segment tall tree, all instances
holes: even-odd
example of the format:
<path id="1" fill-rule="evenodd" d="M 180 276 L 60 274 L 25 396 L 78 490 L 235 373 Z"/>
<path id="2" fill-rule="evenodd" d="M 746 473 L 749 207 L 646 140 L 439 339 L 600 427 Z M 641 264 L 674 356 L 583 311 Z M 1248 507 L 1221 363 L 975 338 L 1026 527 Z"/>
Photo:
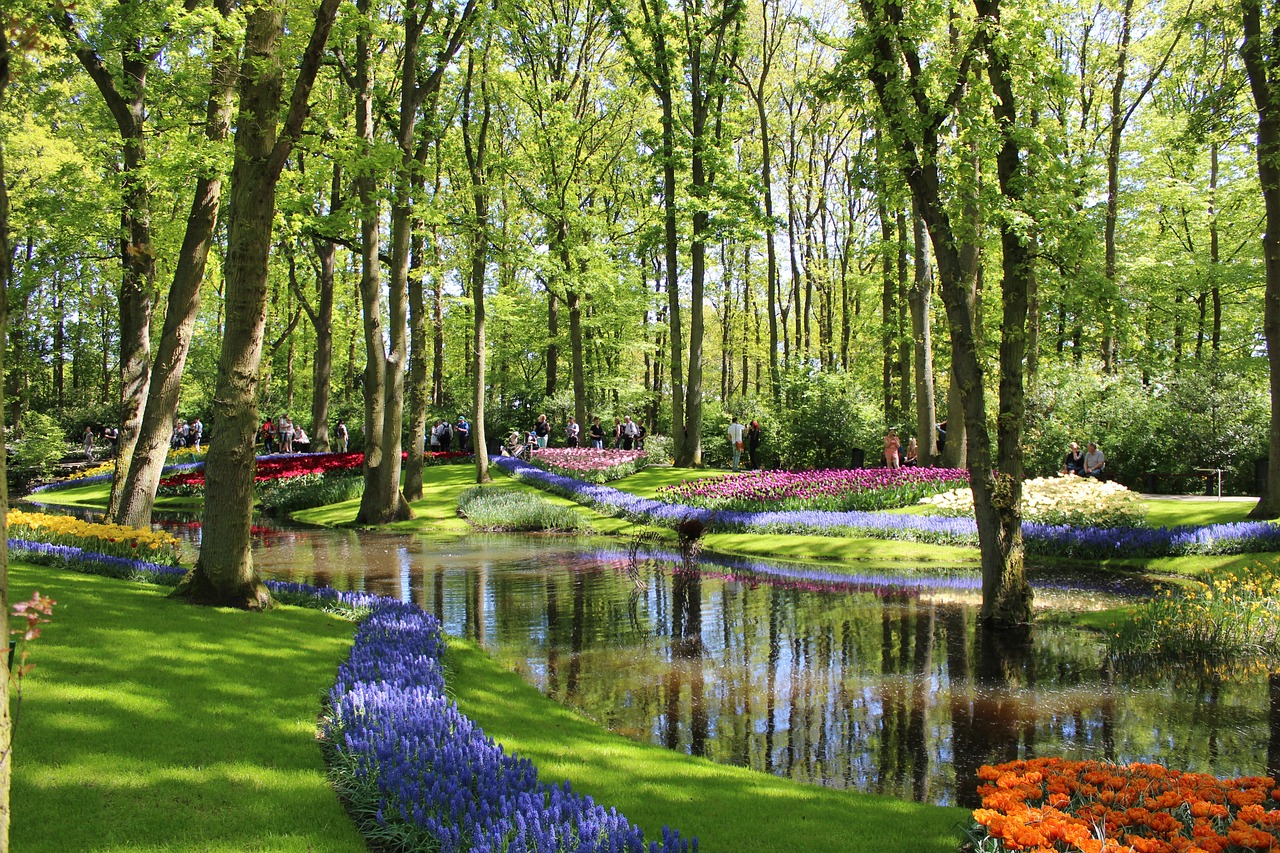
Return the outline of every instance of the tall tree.
<path id="1" fill-rule="evenodd" d="M 118 244 L 121 273 L 118 300 L 120 330 L 121 422 L 117 449 L 118 463 L 114 477 L 108 514 L 114 516 L 122 500 L 130 461 L 140 433 L 150 373 L 150 328 L 157 255 L 152 236 L 150 187 L 144 172 L 148 151 L 147 110 L 148 77 L 162 50 L 169 29 L 150 17 L 158 8 L 138 0 L 120 0 L 116 14 L 95 33 L 116 44 L 121 58 L 118 73 L 113 71 L 85 33 L 77 25 L 67 5 L 55 4 L 51 16 L 70 48 L 93 81 L 110 112 L 120 135 L 121 205 Z M 185 0 L 186 12 L 194 7 L 196 0 Z"/>
<path id="2" fill-rule="evenodd" d="M 147 397 L 133 454 L 122 454 L 119 465 L 127 468 L 122 493 L 114 499 L 113 521 L 132 526 L 149 526 L 154 499 L 170 443 L 184 368 L 200 305 L 200 293 L 220 207 L 223 176 L 217 151 L 229 137 L 236 66 L 236 44 L 228 29 L 236 0 L 215 0 L 217 14 L 211 48 L 212 68 L 204 131 L 210 154 L 204 161 L 206 169 L 197 179 L 183 242 L 174 269 L 162 334 L 147 382 Z"/>
<path id="3" fill-rule="evenodd" d="M 244 62 L 240 70 L 235 156 L 231 177 L 231 207 L 226 280 L 226 323 L 219 362 L 216 396 L 221 410 L 206 462 L 206 496 L 201 551 L 195 567 L 184 579 L 175 594 L 196 602 L 259 609 L 271 606 L 271 596 L 254 569 L 250 547 L 256 436 L 258 417 L 256 401 L 266 315 L 268 265 L 278 180 L 302 130 L 311 92 L 341 0 L 320 0 L 314 14 L 314 25 L 302 55 L 282 125 L 279 117 L 283 85 L 285 10 L 278 4 L 262 2 L 247 10 Z"/>
<path id="4" fill-rule="evenodd" d="M 1266 283 L 1263 327 L 1267 348 L 1271 405 L 1269 437 L 1269 462 L 1263 494 L 1251 513 L 1254 518 L 1280 518 L 1280 37 L 1280 10 L 1263 0 L 1242 0 L 1244 40 L 1242 53 L 1258 118 L 1256 147 L 1259 179 L 1265 204 L 1265 229 L 1262 239 Z"/>
<path id="5" fill-rule="evenodd" d="M 942 130 L 966 92 L 981 40 L 980 32 L 955 39 L 952 45 L 939 41 L 923 46 L 919 35 L 928 31 L 928 21 L 908 17 L 907 8 L 891 0 L 860 0 L 863 23 L 857 44 L 846 55 L 873 82 L 887 131 L 901 157 L 900 169 L 931 235 L 950 330 L 953 372 L 962 390 L 963 415 L 969 439 L 968 465 L 978 527 L 984 587 L 983 622 L 995 626 L 1023 624 L 1029 621 L 1031 600 L 1024 567 L 1010 537 L 1004 535 L 1011 513 L 1015 518 L 1021 509 L 1009 499 L 1011 485 L 1007 471 L 994 477 L 985 405 L 984 373 L 976 339 L 972 306 L 956 231 L 941 192 Z M 930 78 L 941 83 L 941 95 L 931 91 Z M 924 10 L 912 9 L 913 14 L 924 15 Z M 934 57 L 926 67 L 925 56 Z"/>
<path id="6" fill-rule="evenodd" d="M 481 67 L 477 75 L 475 49 L 468 50 L 461 117 L 464 153 L 470 182 L 472 225 L 470 239 L 470 282 L 474 311 L 475 357 L 474 419 L 472 440 L 475 451 L 477 484 L 488 483 L 490 479 L 484 419 L 486 390 L 485 379 L 486 354 L 484 297 L 487 260 L 490 240 L 489 233 L 489 134 L 492 118 L 492 107 L 488 86 L 488 50 L 490 43 L 486 37 L 480 52 Z"/>

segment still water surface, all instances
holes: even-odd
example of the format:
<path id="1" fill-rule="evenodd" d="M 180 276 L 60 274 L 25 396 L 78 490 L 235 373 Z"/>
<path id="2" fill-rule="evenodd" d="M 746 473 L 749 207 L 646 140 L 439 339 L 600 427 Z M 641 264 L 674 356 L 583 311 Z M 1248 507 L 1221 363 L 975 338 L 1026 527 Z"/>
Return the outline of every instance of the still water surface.
<path id="1" fill-rule="evenodd" d="M 1265 677 L 1124 675 L 1105 665 L 1096 635 L 1040 624 L 1026 640 L 995 639 L 975 629 L 980 598 L 976 576 L 963 570 L 945 577 L 903 574 L 844 577 L 795 566 L 732 563 L 705 556 L 693 572 L 668 557 L 551 538 L 476 536 L 443 545 L 423 537 L 308 530 L 262 531 L 254 559 L 262 572 L 276 578 L 370 591 L 418 603 L 439 618 L 449 633 L 476 641 L 539 689 L 619 733 L 681 751 L 804 781 L 942 804 L 976 805 L 976 768 L 985 763 L 1038 755 L 1146 762 L 1228 776 L 1263 773 L 1280 752 L 1279 696 Z M 1116 591 L 1084 592 L 1075 581 L 1041 582 L 1036 602 L 1053 610 L 1113 601 Z"/>

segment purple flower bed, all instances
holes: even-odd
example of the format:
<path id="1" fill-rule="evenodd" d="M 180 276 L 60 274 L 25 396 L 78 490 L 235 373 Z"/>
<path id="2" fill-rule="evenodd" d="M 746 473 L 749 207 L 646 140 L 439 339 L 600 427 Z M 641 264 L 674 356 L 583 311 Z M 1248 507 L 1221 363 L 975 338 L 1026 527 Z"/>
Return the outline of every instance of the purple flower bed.
<path id="1" fill-rule="evenodd" d="M 719 526 L 758 533 L 785 533 L 841 536 L 852 535 L 943 544 L 976 545 L 976 523 L 966 518 L 864 512 L 800 511 L 718 511 L 642 498 L 608 486 L 591 484 L 542 470 L 517 459 L 503 457 L 493 461 L 519 479 L 611 515 L 622 516 L 638 522 L 671 526 L 690 516 Z M 1247 553 L 1280 551 L 1280 525 L 1269 522 L 1240 522 L 1199 527 L 1152 528 L 1084 528 L 1024 522 L 1023 527 L 1024 542 L 1029 553 L 1080 559 Z"/>
<path id="2" fill-rule="evenodd" d="M 71 567 L 84 573 L 174 586 L 187 572 L 186 568 L 96 553 L 74 546 L 50 544 L 10 538 L 8 542 L 11 556 L 41 564 Z"/>
<path id="3" fill-rule="evenodd" d="M 349 606 L 374 608 L 357 630 L 350 659 L 340 669 L 329 699 L 332 715 L 324 732 L 352 777 L 351 792 L 375 805 L 371 819 L 380 838 L 389 833 L 410 849 L 437 849 L 445 851 L 631 851 L 635 853 L 697 850 L 697 842 L 685 842 L 677 832 L 664 829 L 664 841 L 645 844 L 642 831 L 617 813 L 573 792 L 568 783 L 554 787 L 538 781 L 533 763 L 507 754 L 446 697 L 441 658 L 445 646 L 438 621 L 414 605 L 365 595 L 326 591 L 320 595 Z"/>
<path id="4" fill-rule="evenodd" d="M 836 469 L 797 472 L 783 471 L 755 471 L 703 479 L 666 487 L 658 491 L 663 499 L 706 508 L 753 511 L 794 510 L 857 511 L 877 510 L 913 505 L 925 497 L 968 484 L 968 473 L 965 469 L 921 467 L 908 468 Z"/>

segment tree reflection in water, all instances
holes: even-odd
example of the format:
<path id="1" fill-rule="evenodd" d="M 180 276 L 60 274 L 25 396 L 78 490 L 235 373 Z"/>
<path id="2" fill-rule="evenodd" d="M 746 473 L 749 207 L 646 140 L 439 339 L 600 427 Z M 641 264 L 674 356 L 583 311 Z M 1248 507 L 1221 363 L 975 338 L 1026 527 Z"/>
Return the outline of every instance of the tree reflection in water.
<path id="1" fill-rule="evenodd" d="M 976 802 L 976 768 L 984 763 L 1036 755 L 1156 762 L 1225 776 L 1263 773 L 1280 762 L 1280 676 L 1241 676 L 1200 680 L 1150 673 L 1120 673 L 1105 665 L 1098 637 L 1048 623 L 1020 636 L 986 634 L 977 630 L 978 582 L 973 573 L 848 575 L 792 566 L 745 566 L 704 557 L 698 570 L 683 570 L 677 556 L 637 555 L 638 577 L 626 551 L 595 553 L 560 540 L 477 536 L 440 548 L 409 537 L 293 531 L 254 557 L 263 572 L 286 579 L 360 588 L 415 601 L 436 613 L 449 632 L 480 641 L 503 663 L 552 696 L 623 734 L 697 755 L 808 781 L 933 802 L 971 805 Z M 1077 607 L 1081 599 L 1040 587 L 1036 600 L 1055 608 Z"/>

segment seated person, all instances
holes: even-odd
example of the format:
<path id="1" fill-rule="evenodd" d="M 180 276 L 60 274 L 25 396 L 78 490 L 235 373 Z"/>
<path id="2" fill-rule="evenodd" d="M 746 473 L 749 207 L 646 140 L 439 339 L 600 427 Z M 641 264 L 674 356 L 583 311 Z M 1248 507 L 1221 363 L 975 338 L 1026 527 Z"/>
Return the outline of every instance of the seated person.
<path id="1" fill-rule="evenodd" d="M 300 453 L 306 453 L 310 451 L 310 438 L 299 424 L 294 426 L 293 446 L 296 451 Z"/>
<path id="2" fill-rule="evenodd" d="M 1084 472 L 1084 455 L 1080 450 L 1077 442 L 1072 441 L 1069 446 L 1069 452 L 1064 456 L 1062 467 L 1062 475 L 1068 475 L 1083 476 Z"/>
<path id="3" fill-rule="evenodd" d="M 1105 469 L 1105 456 L 1093 441 L 1088 444 L 1088 449 L 1083 458 L 1083 474 L 1101 480 Z"/>

